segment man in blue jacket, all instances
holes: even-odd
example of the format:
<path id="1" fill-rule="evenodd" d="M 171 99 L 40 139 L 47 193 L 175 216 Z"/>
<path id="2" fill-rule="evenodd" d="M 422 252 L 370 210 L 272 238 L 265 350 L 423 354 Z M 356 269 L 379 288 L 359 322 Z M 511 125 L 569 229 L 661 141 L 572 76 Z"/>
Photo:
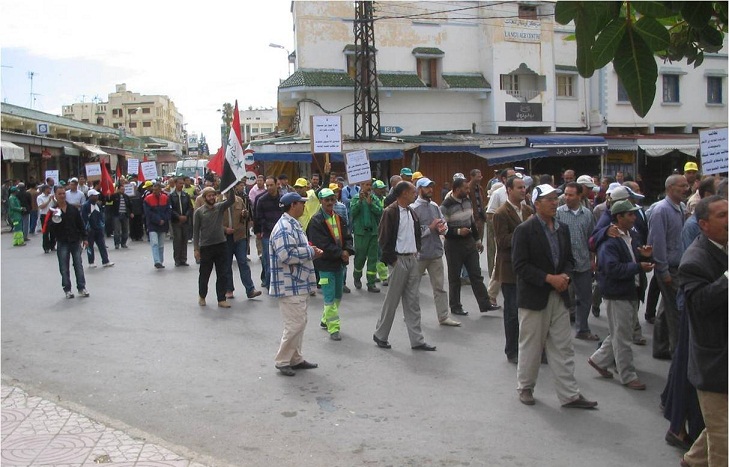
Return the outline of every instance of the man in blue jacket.
<path id="1" fill-rule="evenodd" d="M 165 234 L 169 229 L 169 224 L 171 217 L 171 208 L 168 195 L 162 192 L 162 188 L 160 182 L 154 182 L 152 186 L 152 192 L 146 195 L 143 202 L 146 225 L 153 255 L 154 267 L 160 269 L 164 269 L 164 248 Z"/>
<path id="2" fill-rule="evenodd" d="M 621 382 L 627 389 L 644 390 L 647 386 L 640 381 L 635 371 L 631 346 L 633 334 L 633 327 L 646 283 L 645 273 L 652 270 L 654 266 L 649 259 L 653 249 L 649 246 L 640 246 L 638 234 L 632 230 L 636 217 L 636 213 L 640 208 L 634 205 L 628 200 L 622 200 L 613 203 L 610 208 L 612 222 L 618 227 L 619 237 L 609 237 L 598 246 L 598 280 L 601 292 L 607 306 L 609 333 L 598 350 L 587 361 L 603 378 L 612 378 L 613 374 L 606 368 L 614 364 Z"/>

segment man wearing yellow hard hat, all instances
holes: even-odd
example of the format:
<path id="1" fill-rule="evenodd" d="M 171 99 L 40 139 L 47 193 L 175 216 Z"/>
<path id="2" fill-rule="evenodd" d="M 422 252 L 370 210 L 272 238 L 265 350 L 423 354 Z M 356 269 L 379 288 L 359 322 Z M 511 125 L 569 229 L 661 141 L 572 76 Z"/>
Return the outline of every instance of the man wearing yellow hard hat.
<path id="1" fill-rule="evenodd" d="M 297 179 L 294 185 L 294 189 L 301 197 L 306 199 L 304 208 L 304 212 L 300 218 L 298 219 L 305 232 L 309 222 L 312 217 L 319 209 L 320 203 L 314 190 L 310 188 L 309 184 L 306 178 L 301 177 Z"/>

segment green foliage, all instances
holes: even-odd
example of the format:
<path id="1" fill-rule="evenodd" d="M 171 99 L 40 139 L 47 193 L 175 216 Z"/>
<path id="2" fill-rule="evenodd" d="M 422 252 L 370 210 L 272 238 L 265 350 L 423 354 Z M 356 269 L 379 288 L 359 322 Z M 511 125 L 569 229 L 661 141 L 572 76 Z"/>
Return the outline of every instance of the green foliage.
<path id="1" fill-rule="evenodd" d="M 634 110 L 639 116 L 644 117 L 651 108 L 656 92 L 658 74 L 654 56 L 667 61 L 679 61 L 685 59 L 696 67 L 700 66 L 706 53 L 714 53 L 721 50 L 727 27 L 727 2 L 694 1 L 569 1 L 559 0 L 555 7 L 555 20 L 562 25 L 574 22 L 577 54 L 576 65 L 581 76 L 588 77 L 612 61 L 616 72 L 625 88 Z"/>

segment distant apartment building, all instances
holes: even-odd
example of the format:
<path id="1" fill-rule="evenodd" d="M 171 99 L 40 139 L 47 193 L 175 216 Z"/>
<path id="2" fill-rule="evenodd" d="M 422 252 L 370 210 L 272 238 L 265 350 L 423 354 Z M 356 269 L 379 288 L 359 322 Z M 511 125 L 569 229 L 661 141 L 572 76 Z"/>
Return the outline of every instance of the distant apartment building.
<path id="1" fill-rule="evenodd" d="M 102 102 L 97 99 L 91 102 L 76 103 L 62 106 L 62 116 L 76 120 L 115 128 L 137 137 L 153 137 L 184 144 L 185 140 L 183 116 L 178 111 L 174 103 L 167 95 L 144 95 L 127 90 L 126 84 L 117 84 L 115 92 L 109 94 L 107 102 Z"/>
<path id="2" fill-rule="evenodd" d="M 246 110 L 239 110 L 240 121 L 241 125 L 241 135 L 244 141 L 249 141 L 258 137 L 269 135 L 277 130 L 277 126 L 278 120 L 276 108 L 266 108 L 254 109 L 250 108 Z"/>

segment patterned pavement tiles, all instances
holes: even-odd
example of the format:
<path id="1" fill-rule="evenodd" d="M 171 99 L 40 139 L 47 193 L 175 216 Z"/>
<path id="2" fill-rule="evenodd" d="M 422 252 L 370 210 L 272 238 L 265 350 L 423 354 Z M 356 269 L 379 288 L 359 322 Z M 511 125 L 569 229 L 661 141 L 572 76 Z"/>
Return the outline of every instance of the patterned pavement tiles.
<path id="1" fill-rule="evenodd" d="M 3 467 L 88 467 L 92 466 L 115 467 L 207 467 L 180 455 L 165 448 L 131 436 L 122 431 L 106 426 L 78 413 L 68 410 L 40 397 L 31 396 L 20 388 L 3 384 L 0 388 L 1 407 L 0 414 L 0 462 Z"/>

